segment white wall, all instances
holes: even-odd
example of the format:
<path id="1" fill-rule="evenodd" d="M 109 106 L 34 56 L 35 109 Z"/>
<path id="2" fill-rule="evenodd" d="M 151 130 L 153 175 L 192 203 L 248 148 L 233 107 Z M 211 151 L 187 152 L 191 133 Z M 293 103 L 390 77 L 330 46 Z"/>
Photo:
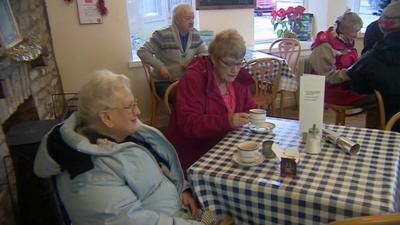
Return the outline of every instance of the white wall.
<path id="1" fill-rule="evenodd" d="M 328 14 L 328 0 L 308 0 L 308 6 L 306 6 L 306 12 L 314 14 L 314 33 L 318 33 L 317 32 L 322 30 L 326 30 L 329 25 L 327 16 Z"/>
<path id="2" fill-rule="evenodd" d="M 132 88 L 140 103 L 144 120 L 147 120 L 150 111 L 149 92 L 142 68 L 128 69 L 128 63 L 131 58 L 131 50 L 129 37 L 127 13 L 125 0 L 111 1 L 106 1 L 106 6 L 108 9 L 108 15 L 104 17 L 102 24 L 84 25 L 79 24 L 76 1 L 68 4 L 61 0 L 47 0 L 47 6 L 55 54 L 63 85 L 65 92 L 77 92 L 88 74 L 96 70 L 105 68 L 117 73 L 128 75 L 132 81 Z"/>
<path id="3" fill-rule="evenodd" d="M 335 21 L 336 21 L 337 17 L 344 13 L 351 5 L 353 0 L 308 0 L 306 8 L 306 11 L 314 14 L 314 29 L 315 33 L 319 31 L 326 30 L 330 26 L 334 25 Z"/>

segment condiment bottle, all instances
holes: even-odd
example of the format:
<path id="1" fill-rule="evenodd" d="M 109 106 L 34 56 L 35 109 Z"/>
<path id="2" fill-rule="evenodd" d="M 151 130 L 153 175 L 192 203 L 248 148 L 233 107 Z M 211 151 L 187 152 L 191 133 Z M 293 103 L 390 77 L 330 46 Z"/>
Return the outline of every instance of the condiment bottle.
<path id="1" fill-rule="evenodd" d="M 313 127 L 309 129 L 307 136 L 307 140 L 306 142 L 305 149 L 306 153 L 311 154 L 316 154 L 320 153 L 321 149 L 320 147 L 321 137 L 320 132 L 318 128 L 316 128 L 316 124 L 313 124 Z"/>

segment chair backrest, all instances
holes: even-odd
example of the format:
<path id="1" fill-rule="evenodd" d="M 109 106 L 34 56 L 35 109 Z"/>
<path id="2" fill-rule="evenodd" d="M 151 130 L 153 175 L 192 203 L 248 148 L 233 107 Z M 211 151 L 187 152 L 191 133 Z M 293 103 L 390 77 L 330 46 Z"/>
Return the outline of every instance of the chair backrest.
<path id="1" fill-rule="evenodd" d="M 79 93 L 53 93 L 51 97 L 53 109 L 54 116 L 56 120 L 62 121 L 69 117 L 72 113 L 76 111 L 78 107 L 79 97 Z"/>
<path id="2" fill-rule="evenodd" d="M 168 115 L 170 115 L 172 110 L 170 106 L 171 106 L 174 100 L 176 89 L 179 81 L 175 81 L 167 88 L 165 93 L 164 96 L 164 103 L 165 109 Z"/>
<path id="3" fill-rule="evenodd" d="M 362 216 L 345 219 L 343 220 L 330 223 L 329 225 L 396 225 L 400 224 L 400 214 L 397 213 L 395 214 L 376 215 L 370 216 Z"/>
<path id="4" fill-rule="evenodd" d="M 285 59 L 294 72 L 292 73 L 298 74 L 298 63 L 301 51 L 301 46 L 300 42 L 296 39 L 290 38 L 283 38 L 277 40 L 273 42 L 270 46 L 269 52 L 280 57 Z M 274 49 L 276 48 L 277 50 Z"/>
<path id="5" fill-rule="evenodd" d="M 255 82 L 254 98 L 258 106 L 265 106 L 270 109 L 273 116 L 275 113 L 275 100 L 278 90 L 280 80 L 282 64 L 282 60 L 275 58 L 261 58 L 257 59 L 251 60 L 246 64 L 246 69 L 248 70 Z"/>
<path id="6" fill-rule="evenodd" d="M 385 116 L 385 111 L 384 104 L 382 96 L 379 91 L 374 89 L 374 93 L 378 106 L 379 121 L 380 129 L 384 130 L 385 128 L 386 119 Z"/>
<path id="7" fill-rule="evenodd" d="M 142 66 L 143 66 L 146 77 L 147 82 L 149 86 L 151 93 L 153 97 L 156 101 L 160 101 L 162 100 L 160 96 L 157 94 L 155 85 L 153 73 L 154 69 L 152 66 L 142 61 L 141 60 Z"/>
<path id="8" fill-rule="evenodd" d="M 400 120 L 400 112 L 397 112 L 396 114 L 392 116 L 386 124 L 385 129 L 385 130 L 390 131 L 391 131 L 393 127 L 396 123 L 397 122 Z"/>

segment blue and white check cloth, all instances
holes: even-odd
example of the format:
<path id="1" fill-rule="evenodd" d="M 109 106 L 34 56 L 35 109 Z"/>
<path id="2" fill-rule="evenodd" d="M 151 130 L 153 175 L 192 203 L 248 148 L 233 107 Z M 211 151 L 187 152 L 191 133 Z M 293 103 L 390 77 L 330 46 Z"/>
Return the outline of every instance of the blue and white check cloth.
<path id="1" fill-rule="evenodd" d="M 333 221 L 356 216 L 381 214 L 399 211 L 400 133 L 360 128 L 329 125 L 324 127 L 347 137 L 362 146 L 358 155 L 349 155 L 330 143 L 322 141 L 321 146 L 321 153 L 317 155 L 310 155 L 305 153 L 304 146 L 298 133 L 298 121 L 272 118 L 268 118 L 267 121 L 277 124 L 275 129 L 269 134 L 256 134 L 251 132 L 247 125 L 242 128 L 229 133 L 225 138 L 188 169 L 188 176 L 203 207 L 216 211 L 219 216 L 230 215 L 235 219 L 236 224 L 326 224 Z M 262 164 L 252 167 L 244 167 L 235 163 L 232 159 L 236 151 L 236 145 L 242 141 L 251 140 L 260 143 L 271 138 L 284 149 L 291 147 L 299 148 L 301 158 L 297 168 L 297 176 L 293 178 L 280 178 L 280 164 L 277 159 L 266 159 Z"/>

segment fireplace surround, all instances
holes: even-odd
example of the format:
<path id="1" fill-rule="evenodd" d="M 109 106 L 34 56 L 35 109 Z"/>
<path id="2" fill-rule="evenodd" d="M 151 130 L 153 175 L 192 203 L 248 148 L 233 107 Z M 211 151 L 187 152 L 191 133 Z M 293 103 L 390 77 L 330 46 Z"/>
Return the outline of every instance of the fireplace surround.
<path id="1" fill-rule="evenodd" d="M 7 157 L 10 153 L 10 149 L 6 139 L 6 134 L 10 127 L 25 121 L 50 120 L 54 119 L 55 115 L 59 115 L 62 113 L 65 100 L 62 98 L 52 98 L 53 93 L 63 93 L 62 85 L 53 51 L 45 0 L 9 0 L 12 9 L 22 37 L 34 36 L 38 39 L 43 49 L 42 54 L 38 59 L 32 62 L 16 62 L 9 59 L 5 53 L 5 49 L 0 47 L 0 154 L 1 158 Z M 12 163 L 7 163 L 8 168 L 4 168 L 3 163 L 0 163 L 0 181 L 6 180 L 8 185 L 0 185 L 0 196 L 2 196 L 0 203 L 0 208 L 4 207 L 8 208 L 10 204 L 4 196 L 8 196 L 8 186 L 10 186 L 14 199 L 16 196 L 15 177 L 12 176 Z M 13 224 L 13 215 L 6 215 L 9 220 L 0 222 L 7 224 Z M 6 179 L 5 171 L 11 171 L 10 179 Z M 4 210 L 4 212 L 13 212 L 13 210 Z"/>

